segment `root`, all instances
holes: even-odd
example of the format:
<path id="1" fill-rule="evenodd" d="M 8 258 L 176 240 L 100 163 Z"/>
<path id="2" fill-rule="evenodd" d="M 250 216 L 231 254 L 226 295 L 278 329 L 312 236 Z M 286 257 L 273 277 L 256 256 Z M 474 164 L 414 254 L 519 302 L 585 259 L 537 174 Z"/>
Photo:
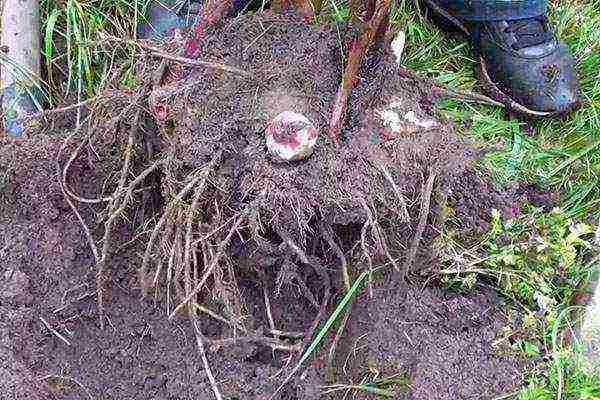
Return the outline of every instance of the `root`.
<path id="1" fill-rule="evenodd" d="M 317 314 L 309 330 L 306 335 L 302 344 L 302 348 L 305 348 L 309 343 L 312 338 L 314 333 L 325 314 L 330 297 L 331 287 L 329 276 L 325 270 L 311 262 L 305 253 L 293 240 L 290 234 L 284 229 L 278 227 L 277 233 L 287 245 L 298 257 L 301 262 L 306 265 L 310 265 L 321 280 L 324 287 L 324 292 L 322 301 Z"/>
<path id="2" fill-rule="evenodd" d="M 148 266 L 154 245 L 166 222 L 168 217 L 176 206 L 181 203 L 184 197 L 200 182 L 206 180 L 208 175 L 214 168 L 216 164 L 221 158 L 222 152 L 218 152 L 208 164 L 184 187 L 170 203 L 167 207 L 161 218 L 155 227 L 148 242 L 139 273 L 141 283 L 145 287 L 148 275 Z"/>
<path id="3" fill-rule="evenodd" d="M 204 191 L 206 185 L 207 179 L 204 179 L 198 187 L 196 188 L 192 203 L 187 216 L 184 250 L 184 261 L 185 275 L 186 293 L 190 293 L 192 285 L 191 264 L 190 258 L 192 254 L 192 227 L 194 216 L 198 209 L 200 199 Z"/>
<path id="4" fill-rule="evenodd" d="M 103 317 L 105 313 L 104 306 L 104 295 L 105 285 L 107 278 L 104 271 L 110 247 L 110 242 L 113 226 L 115 221 L 123 210 L 126 200 L 124 199 L 122 205 L 118 203 L 120 198 L 119 193 L 123 192 L 128 175 L 130 171 L 130 167 L 135 139 L 139 128 L 139 121 L 142 110 L 138 110 L 135 115 L 132 128 L 129 133 L 127 145 L 125 152 L 125 159 L 117 187 L 109 208 L 109 218 L 105 224 L 105 230 L 103 240 L 103 246 L 100 260 L 96 266 L 97 300 L 103 326 Z"/>
<path id="5" fill-rule="evenodd" d="M 244 336 L 242 337 L 238 337 L 215 340 L 210 340 L 208 343 L 211 351 L 216 352 L 222 347 L 236 345 L 242 343 L 254 343 L 264 345 L 271 348 L 273 350 L 292 352 L 302 352 L 303 346 L 299 344 L 291 345 L 279 339 L 262 336 Z"/>
<path id="6" fill-rule="evenodd" d="M 100 258 L 98 250 L 90 230 L 88 226 L 71 199 L 65 184 L 64 178 L 59 179 L 59 186 L 65 200 L 75 215 L 79 222 L 79 223 L 83 230 L 94 257 L 95 264 L 98 263 Z M 65 140 L 59 152 L 55 162 L 57 174 L 61 172 L 60 163 L 60 159 L 61 155 L 68 143 L 74 136 L 80 132 L 81 125 L 76 131 Z M 64 173 L 60 176 L 64 177 Z M 82 142 L 85 143 L 87 139 Z"/>
<path id="7" fill-rule="evenodd" d="M 322 237 L 324 238 L 331 248 L 336 254 L 340 260 L 344 285 L 346 291 L 349 291 L 351 287 L 350 277 L 347 260 L 343 252 L 334 239 L 334 232 L 330 225 L 322 223 L 320 227 Z M 328 355 L 328 364 L 332 366 L 337 346 L 345 328 L 351 312 L 351 304 L 349 304 L 344 314 L 344 316 L 337 330 Z"/>
<path id="8" fill-rule="evenodd" d="M 399 218 L 400 216 L 399 222 L 409 222 L 410 218 L 406 201 L 396 184 L 388 169 L 383 165 L 376 165 L 380 170 L 386 179 L 391 185 L 394 193 L 397 199 L 400 206 L 400 213 Z"/>
<path id="9" fill-rule="evenodd" d="M 298 274 L 296 266 L 291 260 L 286 260 L 283 264 L 277 276 L 276 281 L 276 294 L 278 297 L 285 282 L 289 282 L 296 281 L 299 286 L 300 290 L 304 296 L 311 304 L 315 309 L 319 310 L 319 305 L 316 300 L 314 296 L 300 275 Z"/>
<path id="10" fill-rule="evenodd" d="M 215 255 L 206 269 L 202 277 L 195 287 L 175 309 L 169 316 L 170 320 L 197 295 L 202 289 L 207 280 L 211 276 L 225 252 L 226 247 L 228 246 L 234 233 L 237 231 L 241 224 L 245 219 L 245 212 L 240 212 L 237 216 L 229 232 L 225 238 L 220 244 Z"/>
<path id="11" fill-rule="evenodd" d="M 320 227 L 321 235 L 336 254 L 340 261 L 344 286 L 347 290 L 350 289 L 351 284 L 350 279 L 347 260 L 343 252 L 337 243 L 335 242 L 333 230 L 329 224 L 321 223 Z"/>
<path id="12" fill-rule="evenodd" d="M 190 311 L 190 317 L 195 333 L 197 346 L 203 362 L 204 368 L 210 383 L 212 389 L 216 399 L 221 400 L 223 399 L 221 394 L 218 388 L 217 383 L 211 370 L 210 365 L 206 356 L 204 345 L 204 338 L 202 333 L 198 325 L 197 317 L 194 315 L 193 311 Z"/>
<path id="13" fill-rule="evenodd" d="M 94 199 L 84 198 L 78 195 L 71 191 L 66 181 L 70 167 L 73 161 L 78 157 L 80 152 L 84 145 L 88 143 L 90 139 L 91 132 L 76 148 L 70 156 L 62 170 L 61 178 L 61 182 L 65 192 L 72 198 L 82 203 L 92 204 L 96 204 L 113 201 L 113 197 L 98 198 Z"/>
<path id="14" fill-rule="evenodd" d="M 427 220 L 430 210 L 430 205 L 434 182 L 436 177 L 436 173 L 431 171 L 422 194 L 421 204 L 418 224 L 417 229 L 409 250 L 408 255 L 402 269 L 403 279 L 409 271 L 415 260 L 417 251 L 427 224 Z"/>

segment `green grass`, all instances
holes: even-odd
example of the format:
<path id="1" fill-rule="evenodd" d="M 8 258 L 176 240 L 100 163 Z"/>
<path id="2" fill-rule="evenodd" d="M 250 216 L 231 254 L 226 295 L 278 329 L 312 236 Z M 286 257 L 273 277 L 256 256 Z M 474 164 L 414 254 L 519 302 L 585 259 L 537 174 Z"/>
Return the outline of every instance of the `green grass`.
<path id="1" fill-rule="evenodd" d="M 558 34 L 570 47 L 576 59 L 583 92 L 583 107 L 565 120 L 552 120 L 538 121 L 530 124 L 507 119 L 503 110 L 482 106 L 476 106 L 447 102 L 442 107 L 450 118 L 470 125 L 469 135 L 484 148 L 499 148 L 487 156 L 483 161 L 498 183 L 505 184 L 514 181 L 525 181 L 561 193 L 561 205 L 569 215 L 581 217 L 600 217 L 600 183 L 600 80 L 597 75 L 600 70 L 600 0 L 560 2 L 560 6 L 552 8 L 551 17 L 556 23 Z M 447 35 L 422 18 L 415 12 L 412 1 L 400 0 L 394 20 L 397 28 L 405 30 L 407 38 L 404 64 L 452 88 L 476 90 L 478 86 L 473 71 L 473 58 L 464 39 Z"/>
<path id="2" fill-rule="evenodd" d="M 444 244 L 447 258 L 458 257 L 463 268 L 468 263 L 471 273 L 455 273 L 456 260 L 445 260 L 450 267 L 443 276 L 444 283 L 453 289 L 470 291 L 481 280 L 495 284 L 503 295 L 524 315 L 522 328 L 530 334 L 515 344 L 515 351 L 526 358 L 544 357 L 547 361 L 527 372 L 526 386 L 522 391 L 502 397 L 524 400 L 567 399 L 600 399 L 600 376 L 589 373 L 582 367 L 581 350 L 577 344 L 562 346 L 556 335 L 570 324 L 570 302 L 575 293 L 585 287 L 590 278 L 593 266 L 590 261 L 600 250 L 592 232 L 600 217 L 600 78 L 600 0 L 553 3 L 550 17 L 556 24 L 558 34 L 569 46 L 576 60 L 583 93 L 583 106 L 564 120 L 542 120 L 528 123 L 508 118 L 503 109 L 447 101 L 440 105 L 443 113 L 458 124 L 479 148 L 490 150 L 480 163 L 500 187 L 518 181 L 560 194 L 559 209 L 551 214 L 532 207 L 522 210 L 522 215 L 511 221 L 504 221 L 496 214 L 489 233 L 468 247 L 446 236 Z M 452 88 L 479 92 L 479 86 L 473 71 L 474 61 L 464 37 L 447 35 L 421 16 L 411 0 L 399 0 L 393 18 L 394 27 L 406 33 L 406 44 L 403 59 L 403 65 Z M 338 1 L 336 7 L 330 6 L 329 11 L 335 20 L 347 18 L 347 11 Z"/>
<path id="3" fill-rule="evenodd" d="M 75 94 L 79 100 L 95 96 L 103 85 L 109 68 L 114 67 L 115 59 L 119 58 L 119 63 L 127 65 L 133 62 L 132 58 L 127 59 L 127 52 L 123 50 L 123 46 L 116 46 L 105 39 L 106 34 L 113 35 L 122 38 L 135 38 L 136 27 L 139 21 L 143 20 L 146 6 L 149 0 L 43 0 L 40 2 L 43 63 L 53 102 L 61 102 L 67 97 L 71 97 Z"/>

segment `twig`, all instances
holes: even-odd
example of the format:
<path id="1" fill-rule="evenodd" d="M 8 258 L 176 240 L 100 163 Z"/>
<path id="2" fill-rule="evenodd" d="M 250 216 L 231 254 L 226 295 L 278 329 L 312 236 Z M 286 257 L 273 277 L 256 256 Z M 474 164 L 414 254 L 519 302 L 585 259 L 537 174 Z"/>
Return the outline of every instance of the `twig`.
<path id="1" fill-rule="evenodd" d="M 40 315 L 39 319 L 49 331 L 59 339 L 65 343 L 66 345 L 71 346 L 71 344 L 68 339 L 55 329 L 42 317 Z"/>
<path id="2" fill-rule="evenodd" d="M 46 110 L 27 116 L 28 119 L 35 119 L 50 116 L 48 115 L 58 114 L 74 110 L 84 106 L 87 106 L 93 103 L 99 99 L 99 96 L 97 96 L 80 102 L 66 106 Z"/>
<path id="3" fill-rule="evenodd" d="M 196 60 L 179 56 L 172 55 L 161 51 L 152 51 L 151 53 L 152 55 L 180 63 L 190 66 L 201 67 L 206 67 L 220 70 L 243 76 L 252 79 L 256 77 L 252 74 L 242 70 L 235 67 L 224 64 L 215 62 Z"/>
<path id="4" fill-rule="evenodd" d="M 506 107 L 506 105 L 487 96 L 480 94 L 464 90 L 459 90 L 441 87 L 437 87 L 436 90 L 440 96 L 456 100 L 480 104 L 493 106 L 502 108 Z"/>
<path id="5" fill-rule="evenodd" d="M 124 39 L 110 35 L 103 35 L 109 40 L 133 45 L 143 50 L 148 51 L 154 56 L 173 61 L 190 66 L 197 67 L 205 67 L 224 71 L 243 76 L 252 79 L 256 78 L 254 75 L 241 69 L 225 64 L 216 62 L 197 60 L 192 58 L 179 56 L 167 53 L 158 48 L 141 42 L 128 39 Z"/>
<path id="6" fill-rule="evenodd" d="M 418 248 L 425 230 L 428 216 L 429 215 L 431 198 L 434 182 L 436 177 L 436 173 L 432 171 L 429 176 L 422 194 L 421 203 L 418 226 L 410 247 L 407 257 L 402 269 L 403 278 L 405 277 L 414 262 Z"/>

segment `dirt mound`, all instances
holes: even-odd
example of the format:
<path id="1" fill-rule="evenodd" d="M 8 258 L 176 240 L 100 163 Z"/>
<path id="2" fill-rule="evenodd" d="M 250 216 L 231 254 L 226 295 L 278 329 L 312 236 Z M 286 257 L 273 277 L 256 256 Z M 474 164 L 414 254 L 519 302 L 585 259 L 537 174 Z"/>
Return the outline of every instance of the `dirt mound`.
<path id="1" fill-rule="evenodd" d="M 398 67 L 383 49 L 374 49 L 364 62 L 343 131 L 346 141 L 337 145 L 324 134 L 342 71 L 342 48 L 356 32 L 350 27 L 310 26 L 291 15 L 265 14 L 228 21 L 197 44 L 203 50 L 202 63 L 178 59 L 154 48 L 158 61 L 141 60 L 138 67 L 140 90 L 111 92 L 85 109 L 75 130 L 75 118 L 32 121 L 33 132 L 25 142 L 0 141 L 0 181 L 4 186 L 0 200 L 0 237 L 6 242 L 5 268 L 27 274 L 31 280 L 34 314 L 47 322 L 33 325 L 33 340 L 41 357 L 27 366 L 45 379 L 55 397 L 67 398 L 88 393 L 116 398 L 207 398 L 217 389 L 230 398 L 267 398 L 281 381 L 282 372 L 296 361 L 339 294 L 359 272 L 386 266 L 386 280 L 401 284 L 406 274 L 423 268 L 429 278 L 436 273 L 427 247 L 442 229 L 448 208 L 463 222 L 463 232 L 482 230 L 492 208 L 504 208 L 509 202 L 473 171 L 470 146 L 435 114 L 430 85 Z M 291 164 L 272 164 L 265 147 L 263 132 L 268 121 L 284 109 L 305 114 L 322 132 L 313 155 L 307 161 Z M 326 379 L 324 368 L 310 367 L 283 392 L 283 399 L 319 399 Z M 410 352 L 394 353 L 414 383 L 415 399 L 428 390 Z M 500 317 L 496 314 L 483 322 L 488 328 L 465 335 L 464 346 L 471 344 L 478 333 L 491 333 Z M 482 361 L 488 355 L 483 350 L 467 360 L 484 365 L 482 378 L 499 365 Z M 507 377 L 493 391 L 498 394 L 516 383 Z M 399 306 L 391 310 L 397 320 L 410 311 Z M 432 384 L 435 388 L 461 384 L 443 379 Z M 368 300 L 373 314 L 385 297 Z M 373 319 L 370 330 L 392 332 Z M 419 295 L 411 288 L 407 294 L 418 304 Z M 466 388 L 466 398 L 483 393 Z M 328 363 L 321 353 L 313 365 Z M 373 340 L 398 340 L 394 335 Z M 146 302 L 138 302 L 139 293 L 145 294 Z"/>

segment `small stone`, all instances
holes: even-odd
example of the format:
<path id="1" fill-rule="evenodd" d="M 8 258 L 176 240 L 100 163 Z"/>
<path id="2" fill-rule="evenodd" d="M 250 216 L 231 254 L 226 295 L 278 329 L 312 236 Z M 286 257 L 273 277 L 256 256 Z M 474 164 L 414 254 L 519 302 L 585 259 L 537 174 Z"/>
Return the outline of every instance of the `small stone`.
<path id="1" fill-rule="evenodd" d="M 303 115 L 295 112 L 285 111 L 278 115 L 268 123 L 265 132 L 267 148 L 272 157 L 272 161 L 277 163 L 299 161 L 308 158 L 313 152 L 318 136 L 318 130 L 310 120 Z"/>

